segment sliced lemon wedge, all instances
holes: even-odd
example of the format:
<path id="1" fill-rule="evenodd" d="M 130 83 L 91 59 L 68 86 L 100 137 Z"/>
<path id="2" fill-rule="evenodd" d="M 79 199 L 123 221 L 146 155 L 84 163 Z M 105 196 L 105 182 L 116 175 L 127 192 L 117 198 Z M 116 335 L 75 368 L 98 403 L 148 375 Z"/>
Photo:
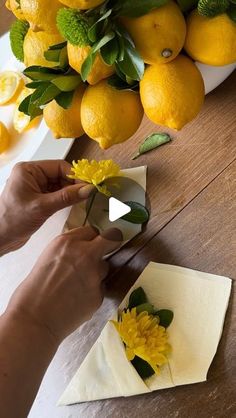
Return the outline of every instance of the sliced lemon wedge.
<path id="1" fill-rule="evenodd" d="M 10 136 L 8 130 L 5 125 L 1 122 L 0 123 L 0 154 L 4 152 L 8 149 L 10 141 Z"/>
<path id="2" fill-rule="evenodd" d="M 3 105 L 9 102 L 15 97 L 17 97 L 17 95 L 20 91 L 24 84 L 23 80 L 19 73 L 12 71 L 6 71 L 1 73 L 0 74 L 0 105 Z"/>
<path id="3" fill-rule="evenodd" d="M 37 125 L 39 121 L 39 118 L 37 117 L 32 121 L 30 120 L 30 116 L 27 115 L 20 111 L 19 110 L 18 108 L 21 102 L 28 96 L 32 93 L 32 90 L 26 87 L 24 87 L 24 88 L 20 94 L 16 102 L 16 108 L 14 112 L 13 119 L 13 125 L 15 130 L 19 133 L 21 133 L 28 129 L 30 129 Z"/>

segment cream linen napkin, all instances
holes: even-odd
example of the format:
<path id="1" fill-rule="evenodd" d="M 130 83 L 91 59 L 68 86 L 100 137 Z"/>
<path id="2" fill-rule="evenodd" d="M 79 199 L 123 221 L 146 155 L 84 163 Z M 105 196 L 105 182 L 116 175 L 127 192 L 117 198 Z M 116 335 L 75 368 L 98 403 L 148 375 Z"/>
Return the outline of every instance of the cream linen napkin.
<path id="1" fill-rule="evenodd" d="M 216 352 L 223 328 L 224 320 L 229 300 L 231 289 L 231 280 L 228 278 L 196 271 L 185 268 L 150 262 L 134 285 L 130 290 L 122 302 L 119 309 L 123 309 L 127 306 L 130 293 L 136 288 L 140 286 L 144 289 L 150 302 L 159 309 L 171 309 L 174 313 L 174 319 L 168 330 L 172 351 L 169 359 L 169 363 L 162 368 L 161 373 L 143 381 L 126 357 L 123 343 L 111 321 L 107 323 L 102 332 L 63 394 L 59 401 L 59 405 L 65 405 L 82 402 L 115 397 L 136 395 L 160 389 L 206 381 L 208 370 Z M 113 318 L 117 320 L 117 312 Z"/>
<path id="2" fill-rule="evenodd" d="M 131 182 L 127 189 L 122 191 L 118 198 L 122 201 L 135 201 L 145 206 L 146 202 L 146 198 L 145 194 L 146 190 L 146 180 L 147 166 L 141 166 L 133 168 L 121 170 L 122 176 L 132 180 L 136 183 Z M 94 205 L 93 225 L 98 227 L 99 230 L 104 230 L 108 228 L 115 227 L 119 228 L 122 232 L 124 237 L 124 245 L 142 231 L 142 225 L 133 224 L 120 219 L 114 222 L 110 222 L 108 218 L 108 213 L 104 212 L 101 207 L 102 199 L 96 207 L 96 198 L 93 207 Z M 84 203 L 80 204 L 74 205 L 66 222 L 64 227 L 64 231 L 67 231 L 82 225 L 86 217 L 86 207 Z"/>

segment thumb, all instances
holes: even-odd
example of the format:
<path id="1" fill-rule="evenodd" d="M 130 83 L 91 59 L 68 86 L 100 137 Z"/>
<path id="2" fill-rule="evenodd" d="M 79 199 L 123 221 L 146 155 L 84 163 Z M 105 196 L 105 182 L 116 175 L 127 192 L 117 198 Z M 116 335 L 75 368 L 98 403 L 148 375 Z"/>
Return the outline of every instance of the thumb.
<path id="1" fill-rule="evenodd" d="M 81 184 L 76 184 L 65 187 L 55 192 L 49 193 L 42 196 L 44 202 L 44 206 L 48 213 L 52 214 L 64 208 L 80 202 L 89 198 L 97 189 L 92 185 L 83 183 Z"/>

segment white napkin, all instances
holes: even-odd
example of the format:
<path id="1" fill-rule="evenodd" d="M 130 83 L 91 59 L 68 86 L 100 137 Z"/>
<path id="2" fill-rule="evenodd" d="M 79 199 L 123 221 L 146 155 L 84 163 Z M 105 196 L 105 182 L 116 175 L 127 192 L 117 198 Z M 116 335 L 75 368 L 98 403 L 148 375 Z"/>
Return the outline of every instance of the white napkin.
<path id="1" fill-rule="evenodd" d="M 171 387 L 205 381 L 207 377 L 208 370 L 216 352 L 223 328 L 224 320 L 229 300 L 231 289 L 231 279 L 192 270 L 185 268 L 155 263 L 151 262 L 145 269 L 134 285 L 130 290 L 120 305 L 121 310 L 127 306 L 130 293 L 136 288 L 140 286 L 144 289 L 150 302 L 159 309 L 171 309 L 174 313 L 174 319 L 168 330 L 172 351 L 168 364 L 161 369 L 161 373 L 143 381 L 126 357 L 123 344 L 113 324 L 108 322 L 98 339 L 90 351 L 60 399 L 59 404 L 64 405 L 107 398 L 134 395 Z M 117 320 L 117 311 L 113 316 Z"/>

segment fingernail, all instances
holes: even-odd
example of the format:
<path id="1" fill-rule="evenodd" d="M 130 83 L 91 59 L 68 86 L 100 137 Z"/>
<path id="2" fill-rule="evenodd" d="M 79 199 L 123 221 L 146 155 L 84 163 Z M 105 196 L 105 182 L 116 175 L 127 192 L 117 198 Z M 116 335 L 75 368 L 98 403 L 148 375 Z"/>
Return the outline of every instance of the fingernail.
<path id="1" fill-rule="evenodd" d="M 123 235 L 121 231 L 117 228 L 111 228 L 104 231 L 102 231 L 100 235 L 104 238 L 108 240 L 115 241 L 123 241 Z"/>
<path id="2" fill-rule="evenodd" d="M 93 194 L 96 190 L 95 186 L 91 185 L 87 185 L 82 187 L 78 190 L 78 194 L 81 199 L 86 199 L 92 195 L 90 194 Z"/>

